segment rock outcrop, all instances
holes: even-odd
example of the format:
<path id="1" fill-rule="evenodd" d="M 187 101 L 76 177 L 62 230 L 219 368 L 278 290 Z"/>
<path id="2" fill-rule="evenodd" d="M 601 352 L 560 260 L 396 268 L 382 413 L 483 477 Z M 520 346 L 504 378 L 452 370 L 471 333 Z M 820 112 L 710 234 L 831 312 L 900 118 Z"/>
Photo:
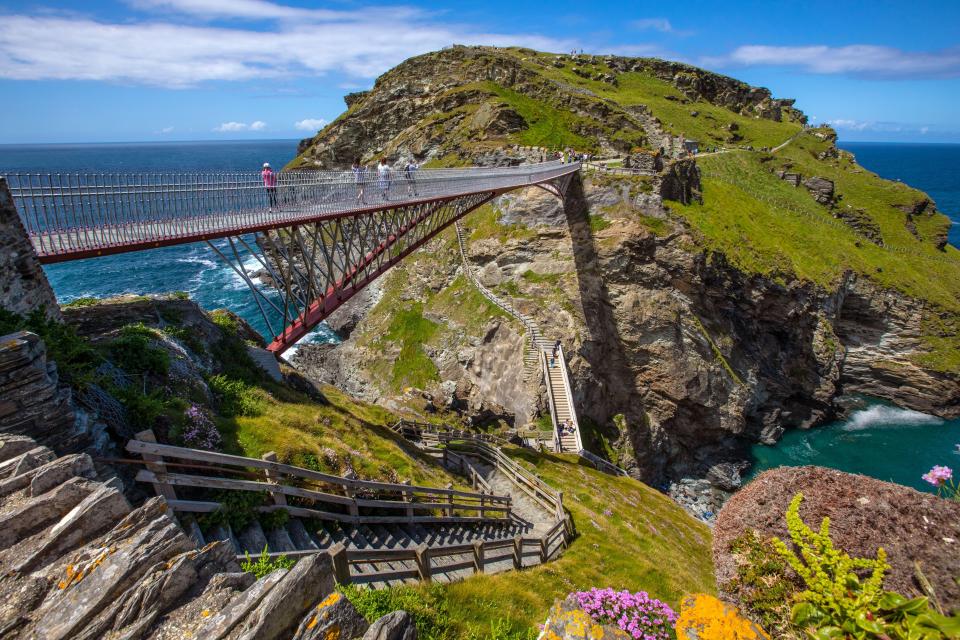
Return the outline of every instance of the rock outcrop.
<path id="1" fill-rule="evenodd" d="M 0 484 L 18 488 L 0 495 L 0 572 L 0 634 L 12 640 L 82 640 L 193 637 L 209 640 L 350 640 L 365 637 L 369 624 L 336 589 L 331 556 L 321 552 L 301 558 L 290 570 L 278 569 L 259 579 L 239 571 L 233 547 L 226 541 L 216 541 L 199 547 L 172 516 L 163 498 L 153 498 L 134 509 L 118 488 L 119 483 L 97 477 L 87 456 L 66 456 L 21 474 L 22 465 L 9 464 L 24 455 L 47 456 L 48 450 L 25 438 L 0 434 Z M 381 640 L 415 640 L 416 634 L 408 615 L 399 611 L 374 624 L 370 638 Z M 37 478 L 48 480 L 38 486 Z"/>
<path id="2" fill-rule="evenodd" d="M 18 214 L 5 179 L 0 178 L 0 308 L 16 315 L 26 316 L 37 310 L 43 310 L 48 318 L 60 319 L 60 311 L 56 298 L 30 242 L 22 222 Z"/>
<path id="3" fill-rule="evenodd" d="M 960 605 L 960 587 L 954 579 L 960 574 L 960 555 L 956 552 L 960 539 L 960 504 L 899 485 L 819 467 L 783 468 L 765 472 L 732 497 L 721 510 L 714 531 L 713 551 L 718 585 L 723 586 L 735 576 L 735 564 L 730 552 L 730 544 L 747 530 L 754 530 L 762 539 L 773 536 L 789 540 L 784 516 L 789 503 L 796 493 L 804 493 L 800 514 L 806 524 L 816 530 L 824 517 L 829 517 L 831 536 L 836 546 L 855 557 L 875 557 L 878 547 L 884 547 L 892 568 L 885 581 L 885 588 L 907 594 L 923 594 L 917 579 L 917 562 L 946 610 Z"/>

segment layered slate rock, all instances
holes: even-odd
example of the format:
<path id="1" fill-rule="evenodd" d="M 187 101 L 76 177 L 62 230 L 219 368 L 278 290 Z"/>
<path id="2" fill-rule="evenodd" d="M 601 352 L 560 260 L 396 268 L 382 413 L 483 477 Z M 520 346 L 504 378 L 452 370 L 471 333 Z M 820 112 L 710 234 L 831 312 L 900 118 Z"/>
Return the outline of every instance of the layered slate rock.
<path id="1" fill-rule="evenodd" d="M 363 636 L 363 640 L 417 640 L 417 632 L 412 617 L 405 611 L 399 610 L 386 615 L 374 622 Z"/>
<path id="2" fill-rule="evenodd" d="M 785 514 L 790 501 L 798 491 L 805 495 L 799 513 L 807 525 L 816 530 L 825 516 L 831 519 L 831 536 L 836 546 L 855 557 L 875 557 L 879 546 L 886 551 L 891 569 L 884 582 L 884 588 L 907 594 L 920 593 L 915 564 L 919 564 L 946 610 L 960 605 L 960 587 L 954 579 L 960 574 L 960 504 L 900 485 L 820 467 L 808 466 L 793 468 L 783 467 L 764 472 L 732 497 L 720 512 L 714 532 L 713 551 L 718 585 L 722 587 L 737 575 L 735 561 L 730 552 L 731 543 L 748 530 L 755 530 L 761 538 L 776 536 L 788 541 Z"/>

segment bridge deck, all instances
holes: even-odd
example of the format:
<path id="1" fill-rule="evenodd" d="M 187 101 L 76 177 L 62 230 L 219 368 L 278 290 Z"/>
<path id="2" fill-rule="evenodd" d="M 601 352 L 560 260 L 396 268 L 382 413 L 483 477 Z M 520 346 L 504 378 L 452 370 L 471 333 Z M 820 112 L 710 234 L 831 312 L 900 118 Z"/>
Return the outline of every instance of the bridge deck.
<path id="1" fill-rule="evenodd" d="M 410 175 L 401 170 L 394 170 L 384 179 L 371 170 L 360 176 L 344 171 L 280 172 L 274 194 L 264 187 L 259 173 L 225 174 L 17 174 L 6 176 L 20 213 L 41 262 L 49 263 L 205 240 L 293 226 L 340 217 L 356 217 L 385 210 L 454 199 L 472 194 L 500 193 L 528 185 L 541 184 L 579 170 L 579 164 L 552 162 L 518 167 L 420 170 Z"/>

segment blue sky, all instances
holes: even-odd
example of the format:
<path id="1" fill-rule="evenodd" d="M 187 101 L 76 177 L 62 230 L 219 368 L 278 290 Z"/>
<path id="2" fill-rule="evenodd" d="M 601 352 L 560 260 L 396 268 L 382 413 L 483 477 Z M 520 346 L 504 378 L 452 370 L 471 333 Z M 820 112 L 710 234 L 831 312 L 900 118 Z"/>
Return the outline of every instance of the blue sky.
<path id="1" fill-rule="evenodd" d="M 689 62 L 769 88 L 779 97 L 791 97 L 816 122 L 832 122 L 844 140 L 960 141 L 960 2 L 816 1 L 745 2 L 543 1 L 424 2 L 401 4 L 344 0 L 320 3 L 291 0 L 108 0 L 25 2 L 0 2 L 0 143 L 292 138 L 308 136 L 344 110 L 343 94 L 371 86 L 375 77 L 409 56 L 454 44 L 524 45 L 544 50 L 655 56 Z"/>

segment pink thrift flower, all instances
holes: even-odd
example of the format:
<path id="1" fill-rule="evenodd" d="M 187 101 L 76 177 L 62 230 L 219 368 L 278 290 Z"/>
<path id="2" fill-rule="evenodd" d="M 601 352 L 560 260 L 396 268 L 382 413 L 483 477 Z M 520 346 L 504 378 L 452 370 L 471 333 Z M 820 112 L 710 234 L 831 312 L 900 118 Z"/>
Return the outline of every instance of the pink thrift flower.
<path id="1" fill-rule="evenodd" d="M 948 467 L 940 465 L 935 465 L 928 473 L 923 475 L 922 479 L 932 485 L 938 487 L 952 479 L 952 470 Z"/>

